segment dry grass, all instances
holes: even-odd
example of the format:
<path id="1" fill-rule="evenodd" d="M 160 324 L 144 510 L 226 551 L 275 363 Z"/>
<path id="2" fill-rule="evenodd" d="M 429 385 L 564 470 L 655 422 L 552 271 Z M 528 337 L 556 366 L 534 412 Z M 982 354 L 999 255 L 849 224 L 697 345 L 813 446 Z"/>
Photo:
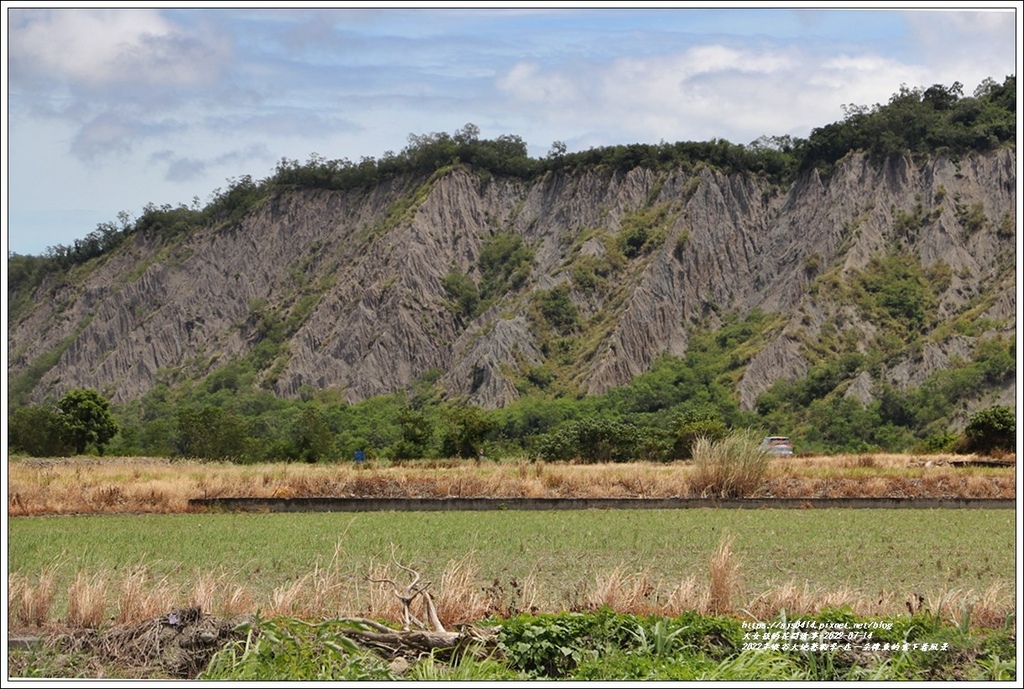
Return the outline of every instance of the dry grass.
<path id="1" fill-rule="evenodd" d="M 56 591 L 56 565 L 41 572 L 37 581 L 33 583 L 26 577 L 15 575 L 9 575 L 8 602 L 8 626 L 24 626 L 36 628 L 46 625 L 49 621 Z"/>
<path id="2" fill-rule="evenodd" d="M 410 463 L 402 466 L 337 464 L 331 465 L 281 464 L 244 465 L 216 462 L 177 461 L 155 458 L 78 458 L 62 459 L 13 459 L 8 462 L 8 515 L 15 516 L 96 513 L 187 513 L 190 498 L 241 497 L 494 497 L 498 498 L 611 497 L 646 498 L 694 497 L 721 493 L 709 479 L 697 463 L 559 464 L 519 461 L 502 463 L 450 462 Z M 1015 468 L 960 468 L 949 465 L 952 456 L 880 455 L 882 454 L 771 458 L 764 472 L 741 488 L 745 496 L 764 497 L 1015 497 Z"/>
<path id="3" fill-rule="evenodd" d="M 347 496 L 416 497 L 694 497 L 697 493 L 692 462 L 577 465 L 519 461 L 506 463 L 440 462 L 404 465 L 242 465 L 143 458 L 81 458 L 59 460 L 15 459 L 8 461 L 9 516 L 93 513 L 184 513 L 192 497 Z M 389 587 L 370 582 L 367 578 L 403 581 L 403 572 L 387 561 L 360 572 L 346 570 L 344 554 L 339 549 L 328 563 L 270 593 L 258 593 L 247 572 L 196 573 L 181 589 L 154 578 L 142 566 L 122 573 L 80 573 L 59 597 L 53 568 L 40 573 L 36 579 L 10 574 L 8 589 L 8 627 L 35 628 L 57 625 L 99 626 L 110 621 L 128 625 L 189 604 L 229 619 L 258 612 L 328 618 L 347 616 L 400 620 L 401 606 Z M 795 613 L 845 605 L 860 615 L 905 614 L 909 602 L 904 598 L 857 591 L 818 591 L 793 583 L 765 592 L 744 592 L 736 559 L 726 540 L 709 562 L 707 575 L 689 574 L 676 582 L 653 581 L 647 573 L 617 568 L 583 582 L 572 593 L 541 591 L 532 577 L 522 581 L 483 581 L 470 556 L 449 563 L 431 589 L 445 625 L 479 620 L 489 614 L 504 615 L 606 605 L 617 611 L 673 615 L 685 610 L 742 612 L 768 617 L 783 609 Z M 772 458 L 754 495 L 760 497 L 1015 497 L 1015 468 L 958 468 L 948 463 L 954 457 L 874 454 L 849 456 Z M 1004 591 L 957 591 L 923 592 L 925 606 L 953 619 L 969 613 L 972 624 L 1000 625 L 1012 611 Z M 66 620 L 54 620 L 55 599 L 65 600 Z"/>
<path id="4" fill-rule="evenodd" d="M 436 591 L 432 594 L 435 600 L 438 617 L 448 629 L 460 624 L 469 624 L 479 621 L 492 612 L 488 607 L 488 600 L 480 584 L 479 569 L 470 555 L 456 560 L 450 561 L 444 570 Z"/>
<path id="5" fill-rule="evenodd" d="M 731 611 L 734 598 L 737 593 L 739 585 L 739 564 L 733 554 L 732 549 L 733 538 L 729 537 L 721 542 L 709 562 L 709 576 L 708 607 L 710 612 L 714 614 L 721 614 Z"/>
<path id="6" fill-rule="evenodd" d="M 627 611 L 639 614 L 653 613 L 651 597 L 655 587 L 647 572 L 628 572 L 624 567 L 620 566 L 607 573 L 598 575 L 593 586 L 584 594 L 585 606 L 589 609 L 607 608 L 620 611 Z"/>
<path id="7" fill-rule="evenodd" d="M 698 437 L 693 446 L 694 472 L 691 481 L 692 490 L 701 497 L 735 498 L 753 496 L 761 486 L 768 470 L 770 455 L 762 448 L 760 435 L 749 431 L 734 433 L 720 440 Z"/>
<path id="8" fill-rule="evenodd" d="M 1013 599 L 1001 585 L 981 592 L 963 589 L 925 592 L 911 596 L 846 589 L 831 591 L 811 589 L 794 581 L 764 592 L 745 592 L 741 575 L 743 569 L 727 536 L 710 557 L 706 573 L 690 573 L 674 585 L 651 577 L 648 571 L 631 571 L 621 565 L 581 583 L 580 591 L 551 596 L 539 591 L 534 580 L 504 586 L 483 581 L 471 555 L 448 562 L 439 579 L 429 585 L 440 619 L 448 629 L 495 615 L 508 617 L 523 612 L 539 613 L 573 609 L 591 610 L 604 607 L 622 613 L 675 616 L 690 610 L 703 614 L 726 614 L 763 620 L 775 618 L 783 609 L 787 615 L 810 615 L 826 608 L 848 607 L 857 616 L 884 616 L 929 611 L 954 624 L 992 628 L 1003 626 L 1014 614 Z M 204 612 L 229 620 L 258 613 L 266 617 L 282 615 L 313 619 L 365 617 L 401 624 L 402 607 L 389 580 L 401 591 L 412 579 L 394 560 L 372 564 L 367 572 L 347 571 L 337 559 L 262 596 L 244 582 L 243 573 L 198 573 L 193 583 L 175 591 L 163 580 L 154 580 L 140 567 L 129 571 L 119 587 L 110 585 L 116 578 L 113 572 L 78 573 L 67 589 L 67 618 L 55 621 L 50 615 L 55 594 L 52 574 L 43 573 L 36 582 L 13 576 L 9 590 L 9 629 L 91 629 L 137 624 L 180 608 L 196 606 Z M 414 613 L 426 620 L 425 611 L 414 606 Z M 118 611 L 107 619 L 106 610 Z"/>
<path id="9" fill-rule="evenodd" d="M 117 604 L 117 614 L 114 620 L 120 624 L 128 624 L 139 620 L 148 619 L 165 612 L 164 607 L 166 603 L 171 597 L 171 589 L 166 578 L 151 583 L 151 576 L 146 567 L 138 566 L 131 570 L 125 578 L 121 588 L 121 594 Z"/>
<path id="10" fill-rule="evenodd" d="M 107 579 L 105 575 L 101 574 L 88 575 L 83 572 L 79 572 L 70 586 L 68 596 L 67 625 L 73 628 L 98 629 L 105 621 Z"/>

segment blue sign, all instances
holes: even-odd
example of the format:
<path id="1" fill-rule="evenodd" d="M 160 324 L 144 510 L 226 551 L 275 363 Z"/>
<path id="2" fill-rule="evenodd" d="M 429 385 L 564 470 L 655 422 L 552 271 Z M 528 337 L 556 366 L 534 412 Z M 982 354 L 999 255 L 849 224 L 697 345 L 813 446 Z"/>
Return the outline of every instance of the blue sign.
<path id="1" fill-rule="evenodd" d="M 362 450 L 357 450 L 354 454 L 354 461 L 359 462 L 365 461 L 365 452 Z"/>

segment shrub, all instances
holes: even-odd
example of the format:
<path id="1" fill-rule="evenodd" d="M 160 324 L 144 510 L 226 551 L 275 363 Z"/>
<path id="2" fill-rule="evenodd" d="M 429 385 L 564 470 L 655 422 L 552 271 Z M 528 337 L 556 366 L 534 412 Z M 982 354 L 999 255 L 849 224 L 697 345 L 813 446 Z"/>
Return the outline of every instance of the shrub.
<path id="1" fill-rule="evenodd" d="M 728 427 L 721 419 L 715 410 L 688 410 L 679 416 L 676 423 L 676 435 L 672 459 L 690 459 L 693 455 L 693 447 L 699 438 L 706 438 L 715 441 L 720 440 L 728 435 Z"/>
<path id="2" fill-rule="evenodd" d="M 443 286 L 447 295 L 452 301 L 451 311 L 467 319 L 473 319 L 479 312 L 480 297 L 476 286 L 469 277 L 457 271 L 452 271 L 443 278 Z"/>
<path id="3" fill-rule="evenodd" d="M 695 469 L 691 484 L 692 490 L 705 497 L 736 498 L 751 495 L 760 485 L 766 473 L 770 456 L 760 443 L 760 435 L 751 430 L 734 432 L 717 441 L 703 435 L 695 441 L 692 447 Z"/>
<path id="4" fill-rule="evenodd" d="M 977 452 L 988 453 L 994 450 L 1013 451 L 1016 443 L 1016 423 L 1014 412 L 1006 406 L 997 405 L 980 411 L 972 415 L 965 429 L 966 447 L 969 452 Z"/>
<path id="5" fill-rule="evenodd" d="M 8 441 L 12 452 L 22 452 L 35 457 L 45 457 L 66 456 L 72 454 L 72 449 L 65 440 L 63 420 L 60 414 L 54 407 L 47 405 L 31 405 L 25 407 L 21 407 L 14 411 L 9 420 Z"/>
<path id="6" fill-rule="evenodd" d="M 538 302 L 540 311 L 548 325 L 564 336 L 570 333 L 579 325 L 579 314 L 575 305 L 571 299 L 569 291 L 563 284 L 545 292 L 538 293 L 536 298 Z"/>
<path id="7" fill-rule="evenodd" d="M 556 431 L 542 436 L 537 442 L 535 450 L 539 458 L 552 461 L 565 460 L 579 460 L 587 463 L 624 462 L 640 458 L 649 459 L 659 456 L 661 449 L 655 434 L 647 429 L 641 429 L 631 424 L 610 419 L 584 418 L 567 423 Z"/>

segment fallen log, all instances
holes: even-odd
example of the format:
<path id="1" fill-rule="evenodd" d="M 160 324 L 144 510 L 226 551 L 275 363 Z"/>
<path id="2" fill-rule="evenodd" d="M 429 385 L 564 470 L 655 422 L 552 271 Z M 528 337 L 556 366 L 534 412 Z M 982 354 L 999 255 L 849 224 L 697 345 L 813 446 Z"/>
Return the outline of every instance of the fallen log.
<path id="1" fill-rule="evenodd" d="M 413 659 L 429 655 L 443 660 L 447 660 L 469 653 L 480 658 L 492 653 L 497 643 L 497 634 L 500 628 L 471 625 L 462 625 L 456 630 L 447 630 L 438 617 L 436 606 L 428 590 L 431 582 L 421 582 L 421 574 L 391 558 L 397 567 L 411 575 L 412 581 L 402 589 L 393 579 L 375 579 L 368 576 L 367 580 L 375 583 L 391 585 L 393 594 L 402 602 L 402 628 L 398 630 L 376 621 L 364 618 L 343 618 L 339 621 L 351 624 L 353 629 L 345 633 L 351 640 L 368 649 L 390 658 L 402 657 Z M 430 625 L 429 627 L 413 613 L 412 604 L 418 598 L 422 599 Z"/>

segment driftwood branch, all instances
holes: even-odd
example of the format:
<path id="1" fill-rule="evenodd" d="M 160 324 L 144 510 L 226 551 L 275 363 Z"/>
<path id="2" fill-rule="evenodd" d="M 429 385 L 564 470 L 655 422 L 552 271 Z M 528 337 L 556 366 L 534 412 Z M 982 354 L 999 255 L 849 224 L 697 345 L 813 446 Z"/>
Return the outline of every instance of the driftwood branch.
<path id="1" fill-rule="evenodd" d="M 393 564 L 411 576 L 411 582 L 402 588 L 393 578 L 366 578 L 370 582 L 389 585 L 393 593 L 402 603 L 402 630 L 396 630 L 374 621 L 363 618 L 345 618 L 346 621 L 355 623 L 364 628 L 352 630 L 346 633 L 356 642 L 392 657 L 432 654 L 442 658 L 447 658 L 473 649 L 485 652 L 495 646 L 498 628 L 464 625 L 457 631 L 450 631 L 446 629 L 440 619 L 434 602 L 428 590 L 432 582 L 423 582 L 420 572 L 400 563 L 392 556 Z M 418 596 L 422 598 L 430 626 L 425 625 L 412 611 L 412 604 Z"/>

